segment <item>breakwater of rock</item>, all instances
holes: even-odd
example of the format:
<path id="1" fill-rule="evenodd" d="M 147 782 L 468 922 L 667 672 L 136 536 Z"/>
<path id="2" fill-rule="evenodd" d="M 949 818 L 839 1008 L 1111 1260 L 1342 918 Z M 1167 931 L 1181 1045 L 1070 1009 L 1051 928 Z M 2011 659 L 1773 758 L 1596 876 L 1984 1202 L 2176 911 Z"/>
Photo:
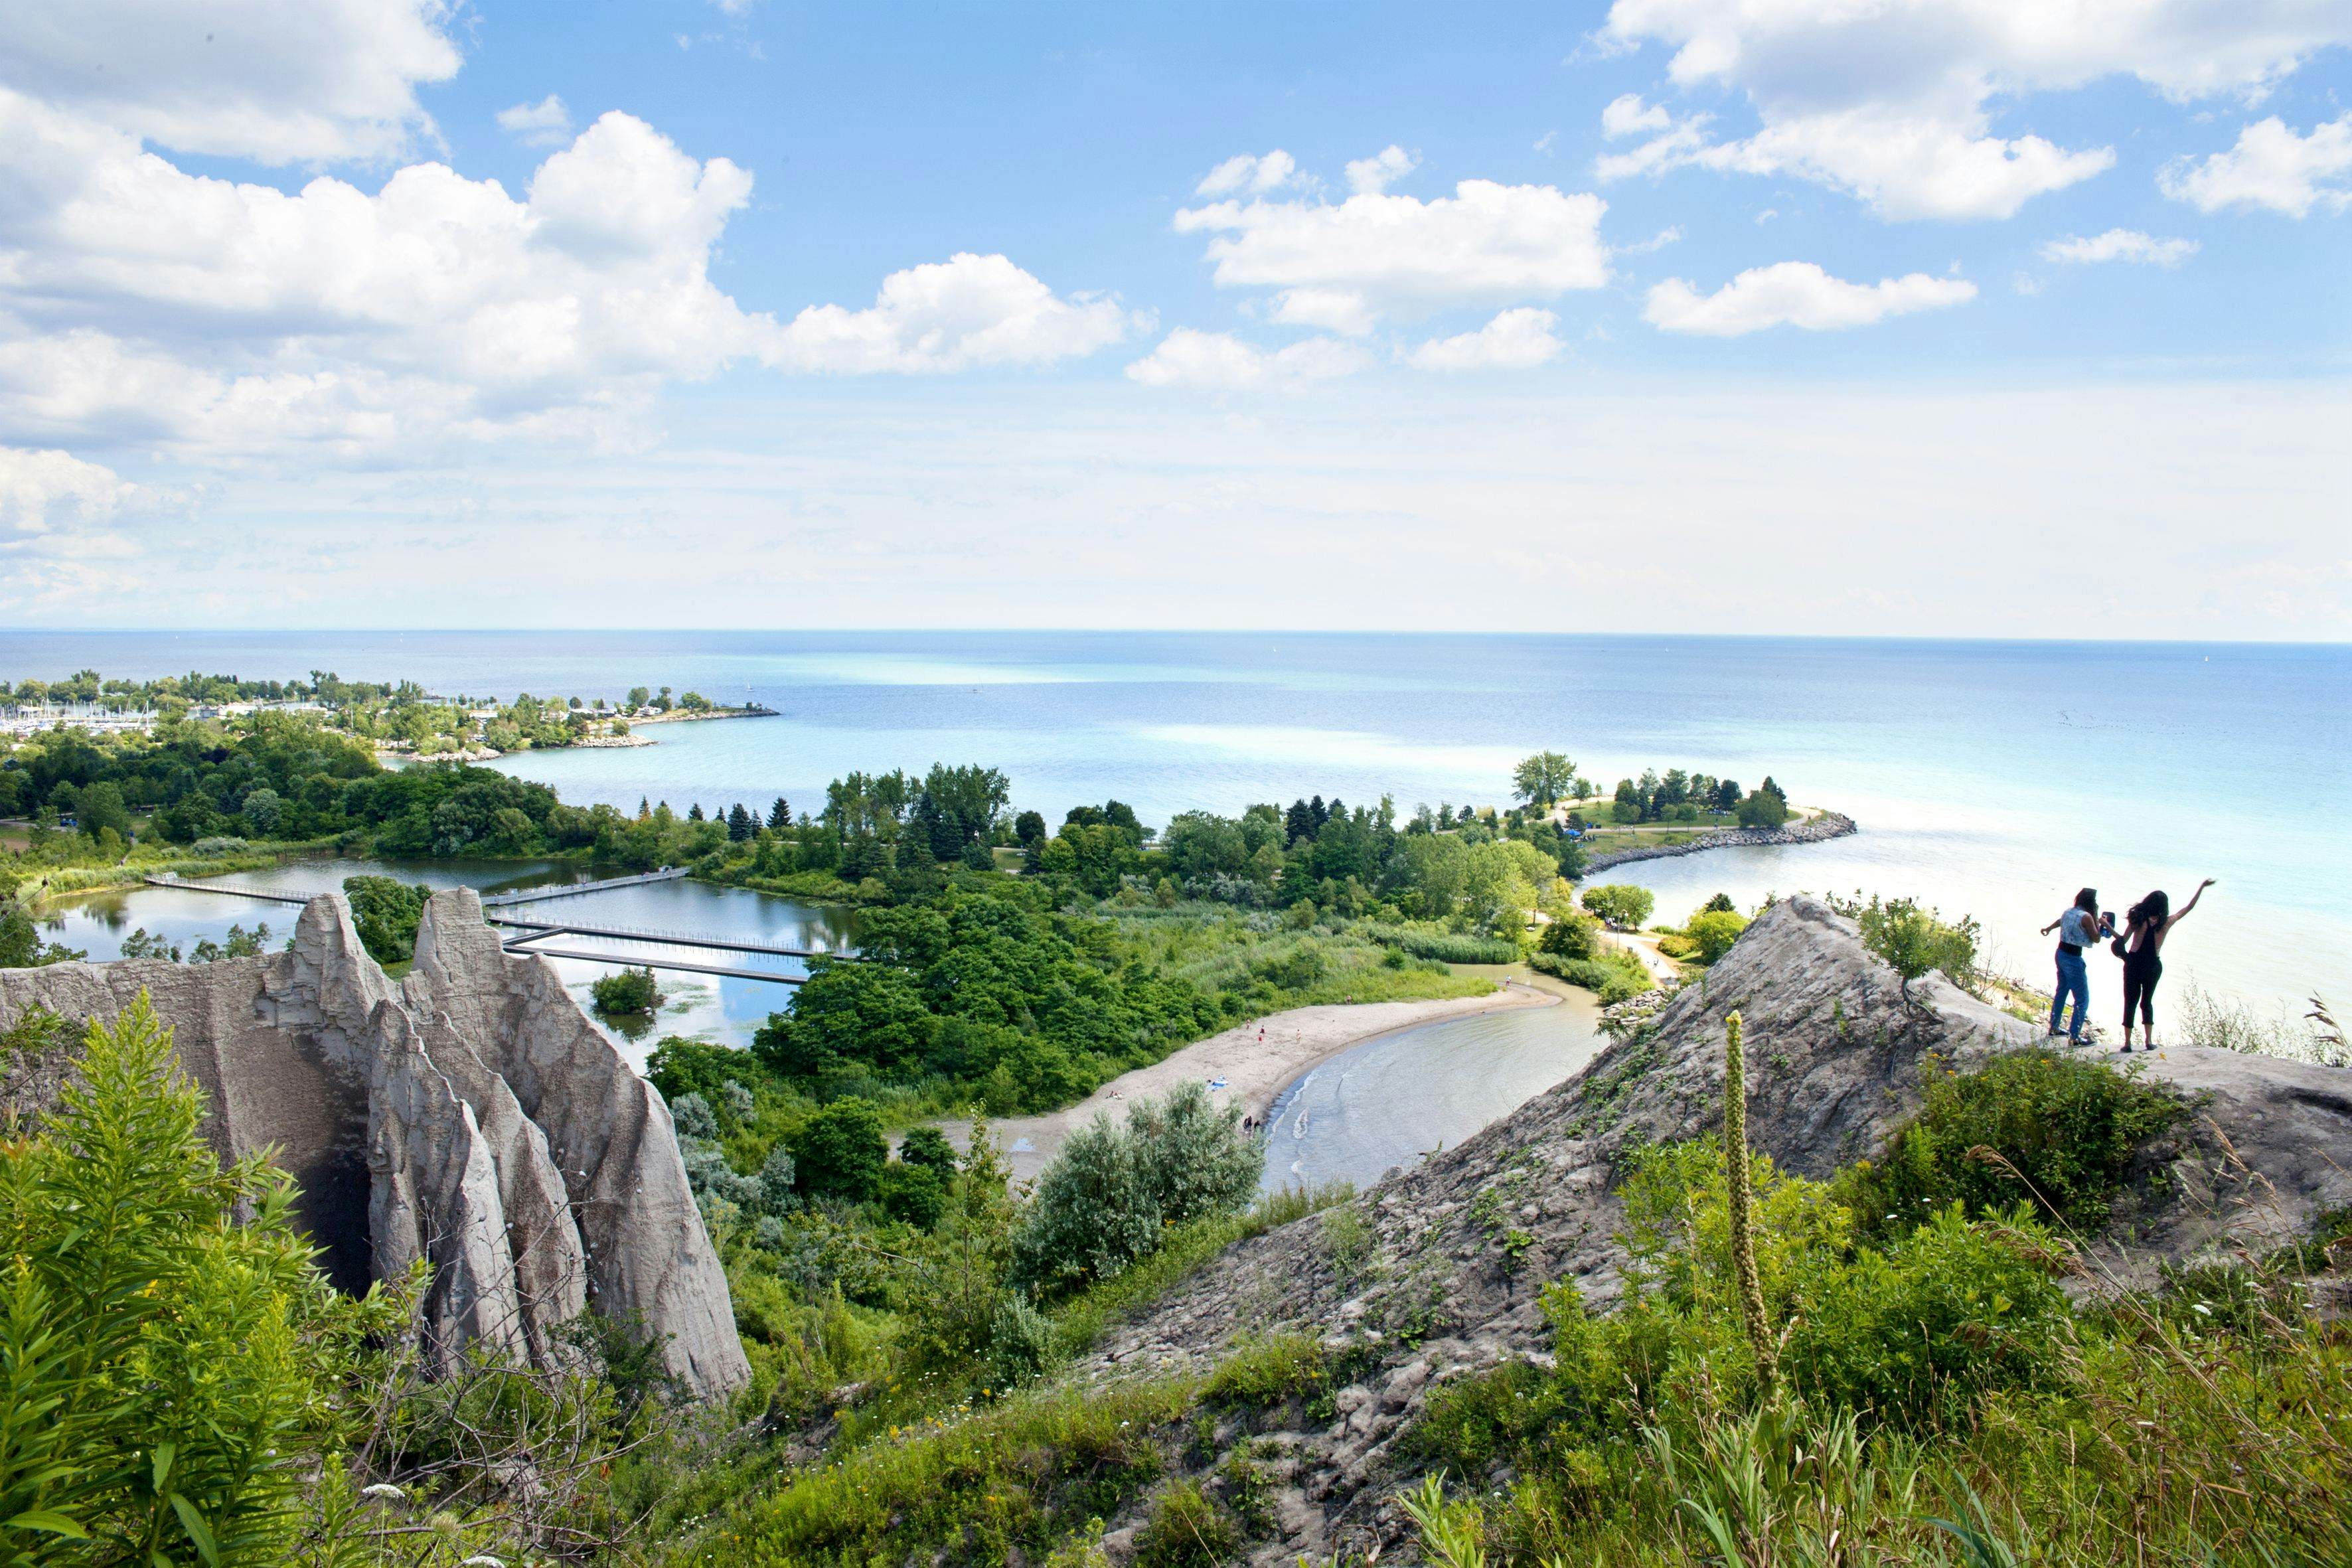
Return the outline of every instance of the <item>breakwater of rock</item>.
<path id="1" fill-rule="evenodd" d="M 1588 874 L 1634 861 L 1685 856 L 1728 847 L 1789 845 L 1820 842 L 1857 833 L 1859 826 L 1850 817 L 1839 813 L 1826 812 L 1815 817 L 1773 828 L 1738 828 L 1717 831 L 1684 843 L 1633 847 L 1595 855 L 1587 863 Z"/>

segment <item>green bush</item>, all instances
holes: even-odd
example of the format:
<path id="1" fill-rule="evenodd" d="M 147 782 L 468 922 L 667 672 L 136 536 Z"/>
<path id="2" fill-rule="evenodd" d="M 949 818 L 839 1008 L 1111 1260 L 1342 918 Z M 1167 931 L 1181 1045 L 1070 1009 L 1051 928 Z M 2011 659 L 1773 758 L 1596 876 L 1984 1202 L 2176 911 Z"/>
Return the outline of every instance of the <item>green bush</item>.
<path id="1" fill-rule="evenodd" d="M 1412 955 L 1451 963 L 1475 964 L 1498 964 L 1517 962 L 1520 952 L 1516 944 L 1505 939 L 1412 927 L 1392 926 L 1371 926 L 1365 932 L 1376 942 L 1401 950 Z"/>
<path id="2" fill-rule="evenodd" d="M 940 1129 L 929 1126 L 918 1126 L 908 1130 L 902 1135 L 898 1154 L 898 1159 L 908 1165 L 925 1167 L 933 1171 L 943 1184 L 954 1178 L 958 1164 L 954 1150 Z"/>
<path id="3" fill-rule="evenodd" d="M 1654 895 L 1647 889 L 1627 884 L 1609 884 L 1584 889 L 1580 896 L 1584 907 L 1613 927 L 1623 930 L 1638 930 L 1647 921 L 1654 907 Z"/>
<path id="4" fill-rule="evenodd" d="M 1239 1342 L 1211 1375 L 1202 1393 L 1202 1403 L 1223 1408 L 1263 1410 L 1311 1395 L 1328 1383 L 1328 1358 L 1318 1340 L 1299 1332 L 1280 1332 L 1245 1339 Z"/>
<path id="5" fill-rule="evenodd" d="M 877 1183 L 877 1196 L 884 1211 L 892 1219 L 927 1230 L 937 1225 L 947 1205 L 946 1188 L 938 1173 L 930 1166 L 895 1161 L 885 1165 Z"/>
<path id="6" fill-rule="evenodd" d="M 1544 928 L 1537 944 L 1537 952 L 1566 959 L 1589 960 L 1595 958 L 1600 951 L 1598 922 L 1593 917 L 1576 911 L 1567 911 L 1552 919 Z"/>
<path id="7" fill-rule="evenodd" d="M 367 1334 L 399 1334 L 404 1315 L 380 1292 L 359 1303 L 339 1296 L 313 1266 L 311 1245 L 293 1228 L 291 1182 L 257 1158 L 224 1169 L 203 1135 L 204 1096 L 176 1068 L 171 1040 L 142 994 L 111 1026 L 90 1027 L 78 1079 L 35 1138 L 0 1143 L 0 1228 L 9 1251 L 0 1303 L 0 1560 L 112 1563 L 274 1562 L 285 1557 L 297 1522 L 298 1481 L 318 1460 L 319 1426 Z"/>
<path id="8" fill-rule="evenodd" d="M 1829 900 L 1834 909 L 1855 921 L 1864 947 L 1897 970 L 1906 995 L 1909 983 L 1937 970 L 1964 989 L 1974 990 L 1979 982 L 1977 962 L 1981 930 L 1975 919 L 1965 917 L 1952 923 L 1943 921 L 1937 910 L 1906 898 L 1885 900 L 1874 894 L 1866 903 L 1858 899 Z"/>
<path id="9" fill-rule="evenodd" d="M 1630 999 L 1653 988 L 1657 984 L 1639 960 L 1620 949 L 1605 949 L 1594 959 L 1569 959 L 1540 952 L 1529 956 L 1530 968 L 1594 992 L 1604 1005 Z"/>
<path id="10" fill-rule="evenodd" d="M 594 980 L 591 988 L 593 1005 L 598 1012 L 614 1016 L 640 1016 L 653 1013 L 664 1000 L 650 968 L 630 968 Z"/>
<path id="11" fill-rule="evenodd" d="M 812 1199 L 864 1202 L 877 1195 L 888 1159 L 880 1112 L 866 1100 L 850 1097 L 826 1105 L 803 1124 L 788 1141 L 801 1191 Z"/>
<path id="12" fill-rule="evenodd" d="M 1205 1494 L 1198 1480 L 1188 1479 L 1172 1485 L 1155 1500 L 1150 1514 L 1137 1536 L 1133 1561 L 1138 1568 L 1220 1568 L 1236 1556 L 1240 1543 L 1240 1532 L 1229 1514 Z"/>
<path id="13" fill-rule="evenodd" d="M 1043 1173 L 1013 1239 L 1014 1276 L 1030 1288 L 1061 1291 L 1092 1280 L 1111 1279 L 1158 1247 L 1163 1229 L 1241 1211 L 1254 1197 L 1264 1163 L 1260 1146 L 1239 1131 L 1239 1111 L 1213 1106 L 1202 1085 L 1187 1082 L 1159 1100 L 1135 1101 L 1122 1128 L 1102 1114 L 1074 1132 Z"/>
<path id="14" fill-rule="evenodd" d="M 1957 1202 L 1969 1215 L 2005 1210 L 2023 1201 L 2087 1236 L 2102 1230 L 2141 1146 L 2182 1122 L 2189 1111 L 2182 1100 L 2157 1087 L 2098 1062 L 2032 1048 L 1997 1057 L 1978 1071 L 1961 1075 L 1928 1063 L 1927 1092 L 1918 1115 L 1891 1135 L 1880 1161 L 1857 1166 L 1845 1179 L 1865 1235 L 1898 1235 Z"/>
<path id="15" fill-rule="evenodd" d="M 1706 911 L 1693 916 L 1685 927 L 1685 933 L 1696 946 L 1697 962 L 1711 966 L 1730 950 L 1748 923 L 1747 918 L 1734 911 Z"/>

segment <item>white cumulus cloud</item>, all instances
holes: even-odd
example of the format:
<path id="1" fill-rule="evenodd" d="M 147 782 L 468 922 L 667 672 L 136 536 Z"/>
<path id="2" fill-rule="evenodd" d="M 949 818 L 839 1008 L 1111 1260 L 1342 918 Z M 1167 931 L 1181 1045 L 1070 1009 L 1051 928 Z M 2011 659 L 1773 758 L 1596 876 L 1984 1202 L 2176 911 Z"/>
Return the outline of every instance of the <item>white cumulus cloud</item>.
<path id="1" fill-rule="evenodd" d="M 558 95 L 551 93 L 537 104 L 520 103 L 497 112 L 496 120 L 500 128 L 530 146 L 559 145 L 572 138 L 572 120 L 569 110 Z"/>
<path id="2" fill-rule="evenodd" d="M 834 304 L 809 307 L 779 331 L 761 353 L 771 363 L 795 371 L 850 373 L 952 371 L 988 365 L 1039 365 L 1094 353 L 1148 323 L 1108 298 L 1065 299 L 1002 255 L 959 253 L 948 261 L 908 268 L 886 278 L 872 307 L 854 311 Z"/>
<path id="3" fill-rule="evenodd" d="M 2299 135 L 2276 116 L 2243 127 L 2232 149 L 2168 167 L 2158 175 L 2165 195 L 2210 212 L 2233 207 L 2263 208 L 2302 219 L 2316 207 L 2340 213 L 2352 206 L 2352 112 Z"/>
<path id="4" fill-rule="evenodd" d="M 13 88 L 178 152 L 250 158 L 274 165 L 391 157 L 433 130 L 415 89 L 454 77 L 461 59 L 449 30 L 457 6 L 447 0 L 70 0 L 67 3 L 0 5 L 0 88 Z"/>
<path id="5" fill-rule="evenodd" d="M 1219 196 L 1241 193 L 1263 195 L 1296 182 L 1297 170 L 1295 159 L 1284 150 L 1276 149 L 1263 155 L 1239 154 L 1224 161 L 1204 176 L 1195 187 L 1196 195 Z"/>
<path id="6" fill-rule="evenodd" d="M 1429 200 L 1365 189 L 1339 203 L 1306 200 L 1227 200 L 1178 212 L 1173 224 L 1179 232 L 1213 234 L 1205 251 L 1219 287 L 1274 290 L 1275 320 L 1360 333 L 1385 315 L 1416 313 L 1454 303 L 1550 299 L 1569 290 L 1600 288 L 1608 279 L 1608 249 L 1597 232 L 1606 204 L 1590 194 L 1566 194 L 1554 187 L 1465 180 L 1452 195 Z"/>
<path id="7" fill-rule="evenodd" d="M 1556 358 L 1564 346 L 1554 331 L 1558 318 L 1550 311 L 1529 306 L 1502 311 L 1478 331 L 1423 342 L 1407 358 L 1416 368 L 1446 372 L 1530 369 Z"/>
<path id="8" fill-rule="evenodd" d="M 1126 375 L 1142 384 L 1217 390 L 1280 389 L 1352 374 L 1363 368 L 1368 361 L 1360 350 L 1332 338 L 1309 339 L 1276 351 L 1261 349 L 1229 334 L 1180 328 L 1171 331 L 1150 355 L 1127 366 Z"/>
<path id="9" fill-rule="evenodd" d="M 1372 157 L 1348 162 L 1345 174 L 1351 192 L 1379 194 L 1416 167 L 1419 162 L 1398 145 L 1392 144 Z"/>
<path id="10" fill-rule="evenodd" d="M 1612 100 L 1603 110 L 1601 119 L 1604 135 L 1611 139 L 1619 139 L 1646 132 L 1665 131 L 1671 123 L 1670 113 L 1661 105 L 1645 105 L 1639 93 L 1625 93 Z"/>
<path id="11" fill-rule="evenodd" d="M 2095 237 L 2071 237 L 2043 243 L 2040 251 L 2045 258 L 2055 261 L 2087 264 L 2118 261 L 2175 268 L 2200 247 L 2196 241 L 2184 238 L 2158 239 L 2143 232 L 2116 227 Z"/>
<path id="12" fill-rule="evenodd" d="M 2336 0 L 2090 0 L 2061 6 L 1996 3 L 1986 0 L 1614 0 L 1599 39 L 1621 50 L 1656 41 L 1673 49 L 1666 74 L 1677 89 L 1728 88 L 1744 95 L 1760 122 L 1749 137 L 1710 141 L 1701 116 L 1668 124 L 1649 149 L 1603 163 L 1604 179 L 1687 166 L 1806 178 L 1849 192 L 1887 218 L 2003 218 L 2034 197 L 2093 177 L 2114 163 L 2109 147 L 2064 148 L 2025 128 L 1997 128 L 2026 96 L 2128 75 L 2179 102 L 2217 95 L 2258 96 L 2325 47 L 2352 41 L 2352 8 Z M 1629 123 L 1639 102 L 1617 115 Z"/>
<path id="13" fill-rule="evenodd" d="M 1916 273 L 1870 285 L 1840 280 L 1814 263 L 1790 261 L 1747 270 L 1711 295 L 1703 295 L 1685 280 L 1673 278 L 1649 289 L 1643 319 L 1664 331 L 1709 336 L 1734 337 L 1780 325 L 1791 325 L 1811 331 L 1841 330 L 1872 324 L 1888 317 L 1958 304 L 1976 297 L 1977 286 L 1966 280 Z"/>

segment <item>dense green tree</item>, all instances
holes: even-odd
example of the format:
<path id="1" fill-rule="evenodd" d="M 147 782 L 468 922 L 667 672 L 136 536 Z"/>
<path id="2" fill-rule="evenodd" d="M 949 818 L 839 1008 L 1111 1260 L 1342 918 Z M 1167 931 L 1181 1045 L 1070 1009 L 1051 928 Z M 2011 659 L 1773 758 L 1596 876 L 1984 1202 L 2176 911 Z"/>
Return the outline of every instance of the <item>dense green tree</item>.
<path id="1" fill-rule="evenodd" d="M 863 1202 L 876 1196 L 888 1156 L 879 1111 L 866 1100 L 852 1098 L 835 1101 L 818 1110 L 788 1141 L 802 1192 L 811 1199 Z"/>
<path id="2" fill-rule="evenodd" d="M 1514 783 L 1518 798 L 1547 810 L 1556 803 L 1569 791 L 1575 776 L 1575 763 L 1559 751 L 1545 751 L 1523 759 L 1514 770 Z"/>
<path id="3" fill-rule="evenodd" d="M 379 963 L 389 964 L 412 960 L 416 933 L 430 889 L 423 885 L 410 885 L 382 876 L 356 876 L 344 879 L 341 887 L 352 907 L 354 925 L 363 947 Z"/>

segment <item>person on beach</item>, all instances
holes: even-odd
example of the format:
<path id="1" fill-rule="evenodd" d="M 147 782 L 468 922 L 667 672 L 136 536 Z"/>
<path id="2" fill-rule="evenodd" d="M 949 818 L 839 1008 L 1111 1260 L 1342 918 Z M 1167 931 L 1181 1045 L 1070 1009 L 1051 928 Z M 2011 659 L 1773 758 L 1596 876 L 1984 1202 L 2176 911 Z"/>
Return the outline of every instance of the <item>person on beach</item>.
<path id="1" fill-rule="evenodd" d="M 2090 996 L 2085 953 L 2106 932 L 2112 932 L 2112 921 L 2101 921 L 2095 889 L 2080 889 L 2072 907 L 2041 931 L 2044 936 L 2058 931 L 2060 938 L 2055 952 L 2056 983 L 2047 1032 L 2053 1037 L 2062 1033 L 2061 1024 L 2070 994 L 2074 1002 L 2072 1021 L 2063 1031 L 2073 1043 L 2080 1045 L 2086 1024 Z"/>
<path id="2" fill-rule="evenodd" d="M 2116 939 L 2116 948 L 2124 961 L 2124 1038 L 2120 1052 L 2131 1052 L 2135 1010 L 2139 1014 L 2145 1051 L 2155 1052 L 2153 995 L 2163 971 L 2159 952 L 2171 928 L 2193 910 L 2205 889 L 2216 884 L 2214 879 L 2205 879 L 2187 904 L 2177 912 L 2170 911 L 2168 895 L 2161 889 L 2154 890 L 2126 912 L 2125 933 Z"/>

